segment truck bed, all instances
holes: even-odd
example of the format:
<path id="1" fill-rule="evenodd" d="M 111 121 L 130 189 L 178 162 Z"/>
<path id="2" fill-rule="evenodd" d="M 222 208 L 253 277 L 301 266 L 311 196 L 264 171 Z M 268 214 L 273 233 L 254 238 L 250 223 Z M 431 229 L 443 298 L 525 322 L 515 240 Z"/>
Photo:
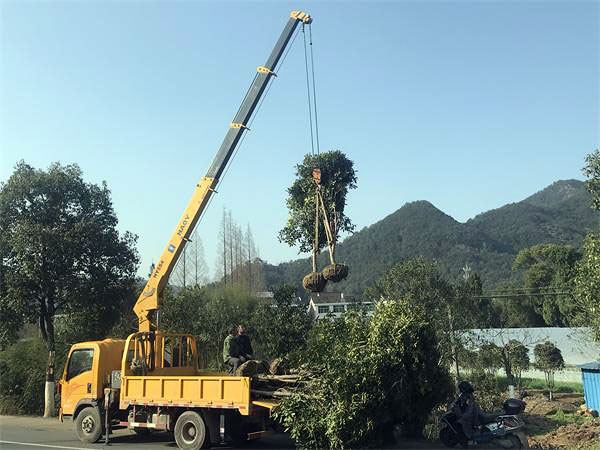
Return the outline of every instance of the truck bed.
<path id="1" fill-rule="evenodd" d="M 140 376 L 130 375 L 122 377 L 121 383 L 120 402 L 121 409 L 125 409 L 130 405 L 153 406 L 186 407 L 221 408 L 238 409 L 242 415 L 249 415 L 251 406 L 250 389 L 250 377 L 238 377 L 218 374 L 220 375 L 150 376 Z"/>

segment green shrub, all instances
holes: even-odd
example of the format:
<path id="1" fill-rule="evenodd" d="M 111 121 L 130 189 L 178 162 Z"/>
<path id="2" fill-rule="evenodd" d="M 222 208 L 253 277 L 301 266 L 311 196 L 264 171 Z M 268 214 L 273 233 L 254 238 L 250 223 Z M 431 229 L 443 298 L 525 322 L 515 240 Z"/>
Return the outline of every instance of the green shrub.
<path id="1" fill-rule="evenodd" d="M 505 391 L 501 388 L 495 375 L 481 371 L 479 372 L 472 372 L 470 376 L 470 381 L 474 384 L 475 390 L 475 397 L 482 410 L 489 412 L 500 410 L 502 407 L 503 402 L 506 397 Z"/>
<path id="2" fill-rule="evenodd" d="M 43 414 L 44 404 L 45 377 L 48 354 L 47 350 L 41 339 L 36 337 L 21 341 L 9 346 L 4 350 L 0 352 L 0 414 Z M 68 350 L 68 346 L 61 342 L 56 342 L 55 379 L 61 378 Z M 55 399 L 56 409 L 60 404 L 60 399 L 57 394 Z"/>
<path id="3" fill-rule="evenodd" d="M 39 339 L 33 339 L 16 343 L 0 353 L 0 399 L 0 414 L 39 414 L 43 412 L 44 398 L 45 368 L 48 354 L 44 345 Z"/>
<path id="4" fill-rule="evenodd" d="M 349 313 L 339 320 L 318 322 L 310 333 L 306 349 L 298 356 L 312 376 L 312 381 L 301 391 L 282 401 L 277 417 L 284 425 L 300 448 L 335 448 L 376 447 L 392 436 L 393 426 L 398 425 L 405 436 L 420 436 L 433 408 L 448 400 L 453 386 L 448 371 L 442 365 L 435 332 L 421 308 L 393 301 L 379 302 L 371 320 L 358 313 Z"/>

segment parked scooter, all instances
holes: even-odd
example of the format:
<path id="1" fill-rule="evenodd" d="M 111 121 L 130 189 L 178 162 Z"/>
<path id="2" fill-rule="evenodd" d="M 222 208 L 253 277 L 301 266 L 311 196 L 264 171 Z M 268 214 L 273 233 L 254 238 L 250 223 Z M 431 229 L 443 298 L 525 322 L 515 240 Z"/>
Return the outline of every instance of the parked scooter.
<path id="1" fill-rule="evenodd" d="M 524 426 L 524 422 L 517 415 L 522 413 L 525 408 L 525 402 L 517 399 L 507 399 L 503 405 L 504 414 L 486 414 L 481 411 L 473 396 L 474 388 L 469 382 L 464 381 L 458 384 L 460 394 L 447 411 L 441 418 L 444 425 L 440 431 L 439 438 L 445 446 L 451 448 L 459 444 L 465 449 L 471 444 L 488 444 L 496 448 L 519 449 L 528 447 L 526 436 L 519 430 Z"/>

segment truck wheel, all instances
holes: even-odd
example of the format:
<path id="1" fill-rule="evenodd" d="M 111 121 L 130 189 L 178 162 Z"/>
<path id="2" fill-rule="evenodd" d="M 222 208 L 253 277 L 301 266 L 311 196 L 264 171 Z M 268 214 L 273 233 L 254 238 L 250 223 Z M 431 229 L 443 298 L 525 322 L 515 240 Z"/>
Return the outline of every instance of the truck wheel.
<path id="1" fill-rule="evenodd" d="M 201 415 L 194 411 L 187 411 L 179 416 L 175 426 L 174 433 L 176 442 L 179 448 L 185 450 L 198 450 L 207 446 L 209 442 L 204 421 Z"/>
<path id="2" fill-rule="evenodd" d="M 94 443 L 99 440 L 103 433 L 103 427 L 101 418 L 98 409 L 93 407 L 85 407 L 78 415 L 75 422 L 76 433 L 81 442 Z"/>

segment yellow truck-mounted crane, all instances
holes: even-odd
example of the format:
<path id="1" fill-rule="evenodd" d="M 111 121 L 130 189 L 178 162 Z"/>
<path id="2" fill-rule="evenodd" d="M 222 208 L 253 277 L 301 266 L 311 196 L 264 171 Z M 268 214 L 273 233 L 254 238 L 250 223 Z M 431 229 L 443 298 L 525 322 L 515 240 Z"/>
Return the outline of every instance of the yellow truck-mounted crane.
<path id="1" fill-rule="evenodd" d="M 312 18 L 304 12 L 293 11 L 265 65 L 258 67 L 255 77 L 206 175 L 200 180 L 159 261 L 154 268 L 134 307 L 139 323 L 139 330 L 124 340 L 109 339 L 75 344 L 71 347 L 59 387 L 61 394 L 60 418 L 71 416 L 79 439 L 85 442 L 97 442 L 104 432 L 107 437 L 111 427 L 126 427 L 140 433 L 155 430 L 172 430 L 179 448 L 193 450 L 221 442 L 220 422 L 224 419 L 226 434 L 239 441 L 264 435 L 266 421 L 276 403 L 270 399 L 252 399 L 250 378 L 233 376 L 226 373 L 202 371 L 198 366 L 198 348 L 192 335 L 165 333 L 159 330 L 159 311 L 163 292 L 169 277 L 199 218 L 206 207 L 224 170 L 249 122 L 297 26 L 311 24 Z"/>

